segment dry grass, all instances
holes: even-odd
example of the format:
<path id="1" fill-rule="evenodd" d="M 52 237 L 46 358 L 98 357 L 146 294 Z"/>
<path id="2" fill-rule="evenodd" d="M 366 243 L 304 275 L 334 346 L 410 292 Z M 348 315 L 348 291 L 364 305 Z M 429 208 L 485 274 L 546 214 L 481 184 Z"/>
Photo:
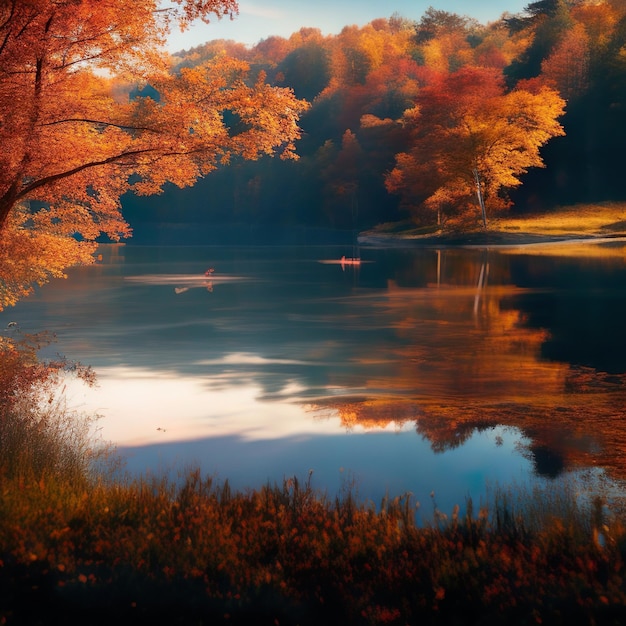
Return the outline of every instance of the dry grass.
<path id="1" fill-rule="evenodd" d="M 465 512 L 455 508 L 448 517 L 435 508 L 433 523 L 420 528 L 414 524 L 415 507 L 410 496 L 384 500 L 380 507 L 358 502 L 350 488 L 335 499 L 315 491 L 309 481 L 285 480 L 283 484 L 240 493 L 190 470 L 180 485 L 164 480 L 96 484 L 81 493 L 56 481 L 3 485 L 5 497 L 0 510 L 0 623 L 108 624 L 112 623 L 223 624 L 377 625 L 390 624 L 600 624 L 626 612 L 624 557 L 626 535 L 622 525 L 605 517 L 600 506 L 584 507 L 558 493 L 509 494 L 497 491 L 493 508 L 474 511 L 470 500 Z"/>
<path id="2" fill-rule="evenodd" d="M 43 363 L 37 357 L 37 351 L 52 339 L 45 335 L 23 335 L 18 331 L 6 336 L 0 335 L 0 451 L 0 478 L 12 480 L 39 480 L 50 477 L 60 477 L 69 484 L 84 484 L 101 453 L 106 456 L 106 446 L 100 447 L 95 438 L 97 417 L 78 412 L 67 407 L 63 382 L 66 376 L 78 376 L 88 384 L 94 384 L 93 371 L 61 358 Z"/>
<path id="3" fill-rule="evenodd" d="M 569 236 L 626 235 L 626 203 L 602 203 L 600 204 L 580 204 L 564 207 L 558 207 L 547 213 L 525 215 L 521 217 L 502 217 L 492 220 L 488 229 L 495 231 L 517 233 L 525 233 L 542 235 Z"/>
<path id="4" fill-rule="evenodd" d="M 580 204 L 556 208 L 539 214 L 527 214 L 516 216 L 505 214 L 490 219 L 486 230 L 474 219 L 449 221 L 442 231 L 435 226 L 418 226 L 410 220 L 381 224 L 360 234 L 361 243 L 391 245 L 410 242 L 415 245 L 497 245 L 505 247 L 517 247 L 532 244 L 567 243 L 568 247 L 576 244 L 576 240 L 599 243 L 626 236 L 626 203 L 608 202 L 595 204 Z M 587 256 L 596 254 L 587 247 L 582 253 Z M 555 248 L 554 254 L 564 254 L 562 245 L 560 250 Z"/>

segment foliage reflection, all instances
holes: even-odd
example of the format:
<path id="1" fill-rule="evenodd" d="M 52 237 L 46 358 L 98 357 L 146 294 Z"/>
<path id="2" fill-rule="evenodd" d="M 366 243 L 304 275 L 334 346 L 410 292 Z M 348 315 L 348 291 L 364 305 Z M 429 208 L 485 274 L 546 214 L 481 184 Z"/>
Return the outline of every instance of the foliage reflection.
<path id="1" fill-rule="evenodd" d="M 363 306 L 378 308 L 398 341 L 364 345 L 351 357 L 360 363 L 365 380 L 352 381 L 354 387 L 368 392 L 350 396 L 319 398 L 313 406 L 336 409 L 342 421 L 348 428 L 357 425 L 374 428 L 414 421 L 417 432 L 429 440 L 433 449 L 440 452 L 461 445 L 474 432 L 500 424 L 519 428 L 531 441 L 526 453 L 531 457 L 538 473 L 553 477 L 568 468 L 601 464 L 622 480 L 626 475 L 626 425 L 622 417 L 626 402 L 626 372 L 609 372 L 577 362 L 545 358 L 546 349 L 553 337 L 551 329 L 531 322 L 536 313 L 527 307 L 539 289 L 515 286 L 521 282 L 511 257 L 438 250 L 426 273 L 423 267 L 408 268 L 388 284 L 383 297 L 369 302 L 364 298 Z M 413 276 L 427 276 L 426 286 L 414 286 Z M 345 385 L 346 380 L 330 380 L 330 386 Z M 423 263 L 423 257 L 416 257 L 415 264 Z"/>

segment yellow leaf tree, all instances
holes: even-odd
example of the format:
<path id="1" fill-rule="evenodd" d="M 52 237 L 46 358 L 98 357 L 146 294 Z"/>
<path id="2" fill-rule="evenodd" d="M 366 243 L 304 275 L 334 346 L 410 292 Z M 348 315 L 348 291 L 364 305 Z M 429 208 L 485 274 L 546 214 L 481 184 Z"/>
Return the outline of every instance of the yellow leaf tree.
<path id="1" fill-rule="evenodd" d="M 467 66 L 452 74 L 441 74 L 418 94 L 415 107 L 405 112 L 403 122 L 409 136 L 409 150 L 396 156 L 396 165 L 386 178 L 388 191 L 402 195 L 404 205 L 413 208 L 424 220 L 436 213 L 439 225 L 450 215 L 463 216 L 480 215 L 486 228 L 488 213 L 510 206 L 506 191 L 521 184 L 520 176 L 530 168 L 544 166 L 539 150 L 550 138 L 565 134 L 557 119 L 563 114 L 565 104 L 557 92 L 545 86 L 528 84 L 507 92 L 500 72 L 492 69 Z"/>
<path id="2" fill-rule="evenodd" d="M 41 284 L 70 265 L 88 261 L 101 233 L 115 240 L 131 233 L 121 214 L 119 198 L 123 193 L 156 194 L 167 181 L 185 187 L 236 156 L 251 159 L 278 152 L 284 158 L 294 157 L 294 142 L 301 136 L 297 120 L 307 104 L 295 98 L 291 90 L 267 86 L 262 75 L 255 81 L 248 80 L 248 68 L 244 62 L 222 58 L 191 69 L 172 70 L 163 44 L 173 26 L 187 27 L 191 22 L 236 13 L 236 0 L 171 0 L 170 5 L 154 0 L 7 0 L 0 4 L 0 251 L 0 309 L 28 291 L 28 276 L 19 274 L 19 267 L 33 266 L 31 279 Z M 151 85 L 151 97 L 129 97 L 130 87 Z"/>

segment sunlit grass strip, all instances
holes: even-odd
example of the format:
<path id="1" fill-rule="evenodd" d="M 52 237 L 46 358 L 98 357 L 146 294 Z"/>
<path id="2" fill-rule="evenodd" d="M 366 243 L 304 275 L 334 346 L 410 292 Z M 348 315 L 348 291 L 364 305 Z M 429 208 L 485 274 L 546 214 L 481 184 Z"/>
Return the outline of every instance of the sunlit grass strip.
<path id="1" fill-rule="evenodd" d="M 525 213 L 517 215 L 505 214 L 492 217 L 488 222 L 487 231 L 495 235 L 517 237 L 511 243 L 523 243 L 520 239 L 524 234 L 528 235 L 560 238 L 583 237 L 611 237 L 626 236 L 626 202 L 607 202 L 592 204 L 581 204 L 555 207 L 540 213 Z M 410 219 L 405 221 L 381 224 L 363 234 L 378 237 L 423 238 L 438 235 L 439 229 L 434 225 L 417 227 Z M 446 230 L 469 235 L 474 231 L 483 232 L 482 226 L 463 224 Z"/>
<path id="2" fill-rule="evenodd" d="M 594 235 L 603 234 L 607 235 L 626 234 L 626 203 L 609 202 L 598 204 L 579 204 L 571 206 L 560 207 L 538 214 L 526 214 L 518 217 L 502 216 L 492 220 L 489 226 L 490 230 L 509 232 L 522 232 L 535 234 L 558 235 Z"/>

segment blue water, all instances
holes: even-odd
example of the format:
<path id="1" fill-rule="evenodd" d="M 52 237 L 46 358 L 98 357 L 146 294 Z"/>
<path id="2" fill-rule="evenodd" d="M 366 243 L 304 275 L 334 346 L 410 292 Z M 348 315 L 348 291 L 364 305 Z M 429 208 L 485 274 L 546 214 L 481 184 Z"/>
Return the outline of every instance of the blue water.
<path id="1" fill-rule="evenodd" d="M 470 497 L 479 502 L 489 485 L 548 484 L 573 477 L 620 481 L 622 468 L 606 460 L 607 436 L 596 427 L 609 413 L 620 433 L 626 363 L 626 271 L 622 246 L 614 244 L 567 251 L 564 247 L 517 250 L 400 250 L 362 249 L 360 266 L 341 266 L 340 258 L 353 252 L 339 247 L 262 248 L 102 246 L 102 262 L 70 271 L 69 279 L 55 281 L 0 316 L 0 327 L 17 320 L 21 332 L 52 330 L 58 339 L 43 355 L 59 352 L 93 367 L 101 383 L 95 390 L 70 383 L 64 394 L 72 408 L 100 414 L 101 437 L 116 443 L 130 473 L 175 473 L 195 464 L 240 489 L 295 476 L 305 479 L 312 469 L 312 485 L 332 495 L 352 485 L 361 497 L 378 504 L 386 492 L 392 496 L 411 492 L 427 515 L 435 504 L 445 512 Z M 595 394 L 579 392 L 581 375 L 592 378 Z M 576 429 L 564 416 L 577 414 Z"/>

